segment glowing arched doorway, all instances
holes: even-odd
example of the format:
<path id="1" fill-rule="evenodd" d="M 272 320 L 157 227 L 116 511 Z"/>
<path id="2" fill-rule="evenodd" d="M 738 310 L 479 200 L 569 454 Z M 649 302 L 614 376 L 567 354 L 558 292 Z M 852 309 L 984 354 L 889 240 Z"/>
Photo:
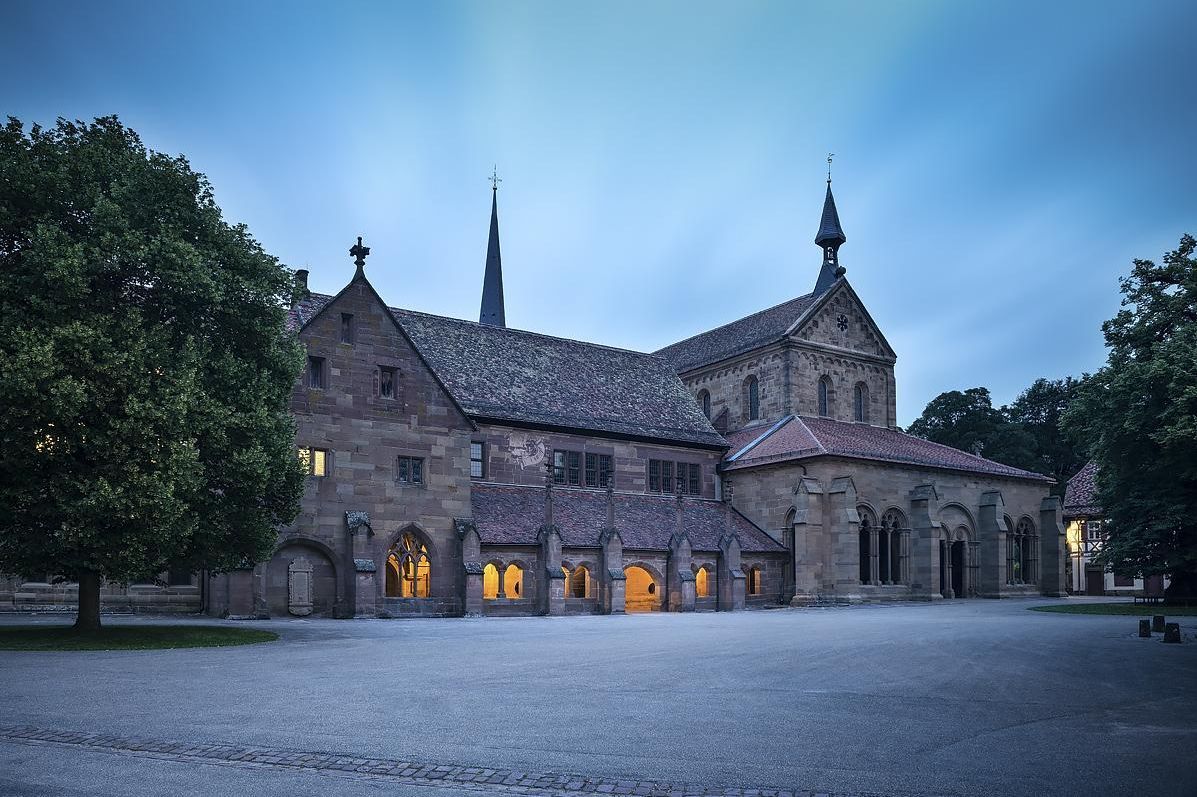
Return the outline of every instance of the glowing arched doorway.
<path id="1" fill-rule="evenodd" d="M 625 609 L 628 613 L 659 611 L 661 607 L 661 586 L 649 571 L 641 567 L 633 565 L 625 568 Z"/>

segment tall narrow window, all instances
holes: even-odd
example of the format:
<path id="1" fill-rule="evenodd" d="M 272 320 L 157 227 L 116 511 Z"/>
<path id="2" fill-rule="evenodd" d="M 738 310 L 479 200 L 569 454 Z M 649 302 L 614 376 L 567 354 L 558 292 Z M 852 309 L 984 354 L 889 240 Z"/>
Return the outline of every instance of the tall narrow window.
<path id="1" fill-rule="evenodd" d="M 710 420 L 711 414 L 711 399 L 709 391 L 704 389 L 699 392 L 699 402 L 705 416 Z"/>
<path id="2" fill-rule="evenodd" d="M 354 318 L 352 314 L 346 313 L 341 313 L 341 343 L 350 344 L 354 343 Z"/>
<path id="3" fill-rule="evenodd" d="M 868 422 L 868 404 L 867 387 L 863 382 L 856 384 L 854 388 L 853 398 L 854 404 L 854 419 L 859 422 Z"/>
<path id="4" fill-rule="evenodd" d="M 470 445 L 470 472 L 471 478 L 477 479 L 481 479 L 485 477 L 485 442 L 473 441 Z"/>
<path id="5" fill-rule="evenodd" d="M 650 459 L 648 465 L 648 472 L 649 490 L 652 492 L 661 492 L 661 485 L 660 470 L 661 460 Z"/>
<path id="6" fill-rule="evenodd" d="M 676 485 L 673 479 L 673 463 L 669 461 L 661 461 L 660 465 L 661 469 L 661 476 L 662 492 L 671 493 L 676 491 Z"/>
<path id="7" fill-rule="evenodd" d="M 575 486 L 581 486 L 581 452 L 571 451 L 566 453 L 566 479 L 568 485 Z"/>
<path id="8" fill-rule="evenodd" d="M 701 466 L 697 464 L 690 464 L 688 468 L 687 488 L 686 492 L 691 495 L 699 495 L 701 491 Z"/>
<path id="9" fill-rule="evenodd" d="M 402 484 L 424 484 L 423 472 L 424 468 L 424 460 L 421 458 L 406 456 L 399 456 L 397 459 L 396 480 Z"/>
<path id="10" fill-rule="evenodd" d="M 325 359 L 320 357 L 308 356 L 309 387 L 313 389 L 324 389 L 326 385 L 325 372 Z"/>
<path id="11" fill-rule="evenodd" d="M 759 383 L 756 375 L 750 375 L 743 384 L 743 415 L 746 420 L 755 420 L 760 418 L 759 389 Z"/>
<path id="12" fill-rule="evenodd" d="M 379 367 L 379 397 L 386 399 L 394 399 L 396 395 L 397 371 L 394 367 Z"/>
<path id="13" fill-rule="evenodd" d="M 604 488 L 608 487 L 613 476 L 613 460 L 611 455 L 599 455 L 599 486 Z"/>
<path id="14" fill-rule="evenodd" d="M 553 479 L 554 483 L 561 484 L 565 482 L 565 451 L 556 450 L 552 452 L 553 460 Z"/>
<path id="15" fill-rule="evenodd" d="M 818 382 L 818 414 L 823 417 L 827 417 L 830 413 L 830 379 L 824 375 Z"/>

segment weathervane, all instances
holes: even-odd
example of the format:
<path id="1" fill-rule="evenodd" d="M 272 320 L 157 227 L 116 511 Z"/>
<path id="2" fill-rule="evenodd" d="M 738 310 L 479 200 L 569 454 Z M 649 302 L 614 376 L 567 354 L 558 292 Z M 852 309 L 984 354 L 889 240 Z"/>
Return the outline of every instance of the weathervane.
<path id="1" fill-rule="evenodd" d="M 828 172 L 827 181 L 829 185 L 832 178 L 831 174 L 832 168 L 832 161 L 835 153 L 828 153 L 827 161 L 828 165 Z"/>
<path id="2" fill-rule="evenodd" d="M 349 250 L 349 254 L 355 258 L 354 263 L 360 269 L 364 267 L 365 263 L 365 257 L 370 254 L 370 248 L 362 245 L 362 237 L 358 235 L 356 245 Z"/>
<path id="3" fill-rule="evenodd" d="M 492 183 L 492 190 L 497 192 L 497 183 L 502 182 L 502 178 L 497 178 L 497 163 L 493 168 L 491 177 L 487 179 Z"/>

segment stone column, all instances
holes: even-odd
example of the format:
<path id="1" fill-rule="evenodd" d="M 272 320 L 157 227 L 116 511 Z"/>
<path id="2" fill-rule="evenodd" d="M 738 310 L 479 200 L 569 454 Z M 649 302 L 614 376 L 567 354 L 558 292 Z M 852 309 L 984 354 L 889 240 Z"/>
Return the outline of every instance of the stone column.
<path id="1" fill-rule="evenodd" d="M 688 535 L 684 532 L 675 532 L 670 541 L 670 553 L 667 574 L 668 586 L 668 611 L 689 612 L 695 609 L 696 592 L 695 577 L 691 567 L 692 559 L 692 548 Z"/>
<path id="2" fill-rule="evenodd" d="M 879 545 L 880 539 L 879 530 L 873 526 L 869 526 L 870 579 L 870 583 L 875 586 L 880 585 L 880 552 Z"/>
<path id="3" fill-rule="evenodd" d="M 926 484 L 917 487 L 909 493 L 911 533 L 910 570 L 911 598 L 933 601 L 943 599 L 939 589 L 939 547 L 941 528 L 939 521 L 934 519 L 938 514 L 938 494 L 933 484 Z"/>
<path id="4" fill-rule="evenodd" d="M 911 579 L 910 571 L 911 563 L 911 529 L 907 528 L 903 528 L 898 531 L 900 541 L 899 550 L 899 554 L 901 583 L 905 585 L 911 585 Z"/>
<path id="5" fill-rule="evenodd" d="M 833 595 L 839 601 L 861 602 L 863 597 L 859 589 L 860 584 L 859 551 L 860 544 L 859 529 L 859 516 L 857 510 L 857 494 L 852 477 L 834 478 L 826 494 L 827 508 L 825 526 L 832 548 L 831 574 Z"/>
<path id="6" fill-rule="evenodd" d="M 361 618 L 377 617 L 378 607 L 376 603 L 377 592 L 376 581 L 377 570 L 375 561 L 370 557 L 354 559 L 356 583 L 356 592 L 354 617 Z"/>
<path id="7" fill-rule="evenodd" d="M 542 610 L 546 615 L 559 616 L 565 614 L 565 575 L 562 568 L 561 557 L 562 542 L 558 528 L 554 525 L 546 525 L 541 528 L 539 537 L 541 546 L 540 557 L 544 570 L 544 594 L 541 600 Z M 499 582 L 499 598 L 505 597 L 504 589 L 505 573 L 501 572 Z"/>
<path id="8" fill-rule="evenodd" d="M 1040 561 L 1039 586 L 1042 594 L 1051 597 L 1066 597 L 1064 576 L 1067 548 L 1062 516 L 1061 502 L 1059 496 L 1048 496 L 1041 502 L 1040 517 Z"/>
<path id="9" fill-rule="evenodd" d="M 977 594 L 982 597 L 996 598 L 1001 596 L 1007 579 L 1007 538 L 1010 530 L 1006 528 L 1004 499 L 1000 491 L 990 491 L 982 494 L 979 506 L 977 534 L 980 551 L 979 582 L 976 586 Z"/>
<path id="10" fill-rule="evenodd" d="M 734 531 L 724 535 L 719 543 L 720 551 L 717 568 L 717 589 L 718 595 L 717 610 L 722 611 L 743 610 L 745 603 L 745 576 L 741 567 L 741 544 L 738 536 Z"/>
<path id="11" fill-rule="evenodd" d="M 792 539 L 793 547 L 791 552 L 795 591 L 791 601 L 791 606 L 804 606 L 815 602 L 819 589 L 819 581 L 823 568 L 818 546 L 823 537 L 823 489 L 816 479 L 804 476 L 800 478 L 793 494 L 792 504 L 794 509 Z"/>
<path id="12" fill-rule="evenodd" d="M 943 593 L 945 598 L 950 599 L 956 597 L 953 586 L 954 576 L 954 569 L 952 561 L 952 553 L 954 541 L 950 540 L 945 540 L 940 552 L 946 559 L 943 567 L 945 576 Z"/>
<path id="13" fill-rule="evenodd" d="M 600 611 L 605 614 L 620 614 L 625 612 L 625 585 L 626 578 L 623 568 L 622 539 L 616 528 L 606 528 L 600 536 L 602 571 L 599 575 L 598 587 L 600 591 Z"/>
<path id="14" fill-rule="evenodd" d="M 377 612 L 377 600 L 376 569 L 371 541 L 374 535 L 367 511 L 350 511 L 345 512 L 347 565 L 344 581 L 346 587 L 344 605 L 335 609 L 336 616 L 373 617 Z"/>
<path id="15" fill-rule="evenodd" d="M 480 539 L 474 522 L 470 519 L 455 519 L 454 524 L 461 542 L 462 558 L 464 570 L 464 593 L 462 597 L 464 614 L 468 616 L 481 615 L 483 611 L 483 564 L 481 560 Z"/>

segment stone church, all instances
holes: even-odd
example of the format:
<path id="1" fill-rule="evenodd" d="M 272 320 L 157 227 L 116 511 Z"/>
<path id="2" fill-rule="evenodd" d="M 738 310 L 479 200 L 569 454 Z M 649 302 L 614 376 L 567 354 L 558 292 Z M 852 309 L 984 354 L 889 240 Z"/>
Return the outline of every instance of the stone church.
<path id="1" fill-rule="evenodd" d="M 509 328 L 505 321 L 497 204 L 494 192 L 478 323 L 391 307 L 367 279 L 366 248 L 357 240 L 354 276 L 336 296 L 311 293 L 301 269 L 288 322 L 307 352 L 307 365 L 293 392 L 298 454 L 309 475 L 300 516 L 280 536 L 273 557 L 251 569 L 214 576 L 174 574 L 157 584 L 107 588 L 108 605 L 189 610 L 234 617 L 295 616 L 375 617 L 562 614 L 729 610 L 824 603 L 1063 594 L 1064 544 L 1059 502 L 1048 494 L 1051 479 L 904 434 L 896 427 L 895 353 L 847 279 L 838 254 L 845 240 L 829 182 L 817 237 L 822 261 L 812 292 L 648 354 Z M 16 608 L 56 602 L 52 584 L 12 583 L 0 595 Z"/>

